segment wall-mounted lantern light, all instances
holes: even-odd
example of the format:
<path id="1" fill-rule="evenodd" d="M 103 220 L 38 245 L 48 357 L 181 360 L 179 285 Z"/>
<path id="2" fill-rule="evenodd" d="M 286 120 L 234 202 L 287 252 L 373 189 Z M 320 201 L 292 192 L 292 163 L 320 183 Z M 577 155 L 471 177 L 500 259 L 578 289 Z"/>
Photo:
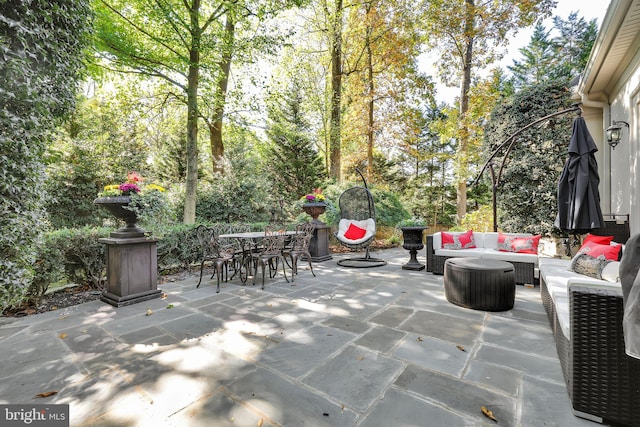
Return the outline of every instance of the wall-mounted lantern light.
<path id="1" fill-rule="evenodd" d="M 629 124 L 624 121 L 616 121 L 612 121 L 612 125 L 605 130 L 605 136 L 608 143 L 614 150 L 622 138 L 622 129 L 621 124 L 629 128 Z"/>

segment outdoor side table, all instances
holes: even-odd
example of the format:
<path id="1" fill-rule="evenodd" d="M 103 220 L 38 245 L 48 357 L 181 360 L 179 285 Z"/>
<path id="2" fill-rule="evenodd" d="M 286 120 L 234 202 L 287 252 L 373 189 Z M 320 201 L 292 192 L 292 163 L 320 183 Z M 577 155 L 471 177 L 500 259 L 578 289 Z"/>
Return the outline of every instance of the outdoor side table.
<path id="1" fill-rule="evenodd" d="M 444 268 L 444 282 L 445 296 L 449 302 L 467 308 L 490 311 L 506 311 L 513 308 L 515 299 L 515 277 L 514 268 L 511 263 L 504 261 L 475 258 L 451 258 L 446 260 Z"/>

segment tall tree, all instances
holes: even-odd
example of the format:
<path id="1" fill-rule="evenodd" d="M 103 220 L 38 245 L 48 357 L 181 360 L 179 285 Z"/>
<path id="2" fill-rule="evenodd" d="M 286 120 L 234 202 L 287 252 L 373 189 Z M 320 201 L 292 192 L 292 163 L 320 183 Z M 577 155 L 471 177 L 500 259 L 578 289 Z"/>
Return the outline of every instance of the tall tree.
<path id="1" fill-rule="evenodd" d="M 329 26 L 328 28 L 330 41 L 331 63 L 331 114 L 329 130 L 330 151 L 329 155 L 330 159 L 330 171 L 331 177 L 338 182 L 341 178 L 341 115 L 342 81 L 343 74 L 342 67 L 342 48 L 343 16 L 343 0 L 334 0 L 333 8 L 330 9 L 329 0 L 324 0 L 325 11 Z"/>
<path id="2" fill-rule="evenodd" d="M 198 175 L 198 92 L 201 62 L 201 53 L 203 39 L 208 35 L 212 38 L 217 37 L 208 33 L 219 30 L 218 20 L 226 13 L 226 4 L 208 5 L 203 6 L 200 0 L 185 2 L 174 0 L 141 0 L 133 2 L 122 0 L 96 0 L 97 20 L 98 49 L 106 54 L 102 55 L 106 66 L 113 66 L 122 71 L 137 73 L 162 79 L 180 92 L 174 98 L 186 103 L 186 170 L 185 202 L 183 218 L 184 223 L 193 223 L 195 219 L 196 198 Z"/>
<path id="3" fill-rule="evenodd" d="M 559 35 L 552 40 L 555 48 L 553 57 L 556 66 L 553 74 L 559 78 L 567 78 L 571 79 L 580 75 L 585 67 L 597 35 L 597 21 L 594 19 L 588 22 L 582 17 L 578 17 L 577 12 L 572 12 L 566 21 L 556 15 L 553 19 L 554 25 L 554 29 L 558 31 Z"/>
<path id="4" fill-rule="evenodd" d="M 507 67 L 513 75 L 514 85 L 517 87 L 540 84 L 553 78 L 549 71 L 554 61 L 553 54 L 554 48 L 553 43 L 549 37 L 550 30 L 546 30 L 542 23 L 538 22 L 535 27 L 534 32 L 527 46 L 520 48 L 519 51 L 523 58 L 521 61 L 513 60 L 513 65 Z"/>
<path id="5" fill-rule="evenodd" d="M 531 85 L 535 85 L 556 80 L 568 81 L 578 76 L 585 67 L 594 42 L 597 35 L 597 27 L 595 18 L 587 23 L 583 18 L 578 18 L 577 12 L 572 12 L 566 21 L 556 15 L 553 19 L 554 25 L 549 31 L 540 23 L 538 23 L 528 45 L 518 50 L 524 59 L 513 61 L 513 66 L 507 66 L 513 75 L 514 84 L 519 88 Z M 549 36 L 556 33 L 554 37 Z"/>
<path id="6" fill-rule="evenodd" d="M 164 96 L 186 105 L 186 184 L 185 188 L 184 223 L 195 222 L 195 210 L 198 175 L 198 120 L 204 118 L 208 124 L 214 170 L 221 170 L 220 160 L 224 152 L 222 137 L 222 126 L 231 66 L 238 43 L 236 38 L 238 21 L 254 17 L 260 18 L 297 1 L 275 0 L 236 2 L 216 1 L 212 2 L 168 0 L 95 0 L 98 13 L 98 25 L 99 47 L 104 53 L 104 63 L 121 71 L 137 73 L 164 80 L 169 88 Z M 203 95 L 213 100 L 209 103 L 201 102 Z M 210 107 L 206 113 L 201 104 Z"/>
<path id="7" fill-rule="evenodd" d="M 456 174 L 457 178 L 457 213 L 459 222 L 466 212 L 466 203 L 467 181 L 469 177 L 468 156 L 480 142 L 471 140 L 469 134 L 469 94 L 474 70 L 482 68 L 501 56 L 499 48 L 506 45 L 509 36 L 521 28 L 549 15 L 551 9 L 555 4 L 554 0 L 529 1 L 511 0 L 432 0 L 425 3 L 425 21 L 429 45 L 440 52 L 439 64 L 440 74 L 446 83 L 452 85 L 458 82 L 460 89 L 459 104 L 460 118 L 457 136 L 458 141 Z"/>
<path id="8" fill-rule="evenodd" d="M 418 71 L 417 59 L 420 52 L 419 20 L 414 11 L 414 2 L 400 0 L 394 2 L 370 0 L 351 8 L 345 33 L 344 49 L 345 101 L 343 105 L 345 118 L 343 125 L 343 137 L 350 142 L 351 154 L 357 157 L 366 153 L 366 169 L 369 176 L 373 176 L 374 150 L 388 150 L 397 147 L 406 134 L 417 134 L 421 126 L 419 115 L 414 113 L 432 100 L 433 84 L 429 79 Z"/>

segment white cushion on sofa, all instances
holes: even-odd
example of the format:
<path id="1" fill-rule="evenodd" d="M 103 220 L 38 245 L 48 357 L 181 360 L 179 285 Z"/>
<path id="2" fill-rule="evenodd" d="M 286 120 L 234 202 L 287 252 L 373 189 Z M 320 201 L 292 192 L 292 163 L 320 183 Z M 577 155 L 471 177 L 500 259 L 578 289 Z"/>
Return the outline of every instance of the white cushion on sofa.
<path id="1" fill-rule="evenodd" d="M 470 249 L 463 249 L 459 250 L 451 249 L 438 249 L 434 250 L 435 255 L 439 256 L 452 257 L 474 257 L 481 258 L 483 253 L 485 249 L 483 248 L 474 248 Z"/>
<path id="2" fill-rule="evenodd" d="M 570 340 L 570 319 L 568 290 L 570 285 L 591 286 L 601 289 L 621 289 L 620 283 L 614 283 L 585 276 L 568 270 L 571 260 L 540 257 L 539 261 L 540 265 L 540 273 L 546 285 L 556 310 L 559 324 L 565 337 Z"/>
<path id="3" fill-rule="evenodd" d="M 490 248 L 486 248 L 482 254 L 482 259 L 489 259 L 518 262 L 533 263 L 536 267 L 538 264 L 538 255 L 534 254 L 517 253 L 511 252 L 500 251 L 496 249 Z"/>

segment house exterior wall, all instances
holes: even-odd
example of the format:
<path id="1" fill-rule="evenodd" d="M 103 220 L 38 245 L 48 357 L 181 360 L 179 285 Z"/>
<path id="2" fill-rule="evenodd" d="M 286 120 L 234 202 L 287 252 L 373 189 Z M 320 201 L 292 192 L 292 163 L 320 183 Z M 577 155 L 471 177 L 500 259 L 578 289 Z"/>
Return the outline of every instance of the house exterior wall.
<path id="1" fill-rule="evenodd" d="M 612 212 L 621 213 L 630 213 L 631 234 L 640 233 L 640 148 L 639 132 L 640 118 L 640 50 L 638 50 L 632 62 L 623 75 L 624 78 L 619 81 L 611 95 L 610 121 L 624 121 L 629 123 L 629 128 L 623 127 L 623 136 L 621 141 L 615 149 L 611 151 L 611 160 L 610 177 L 611 181 L 610 200 Z"/>

